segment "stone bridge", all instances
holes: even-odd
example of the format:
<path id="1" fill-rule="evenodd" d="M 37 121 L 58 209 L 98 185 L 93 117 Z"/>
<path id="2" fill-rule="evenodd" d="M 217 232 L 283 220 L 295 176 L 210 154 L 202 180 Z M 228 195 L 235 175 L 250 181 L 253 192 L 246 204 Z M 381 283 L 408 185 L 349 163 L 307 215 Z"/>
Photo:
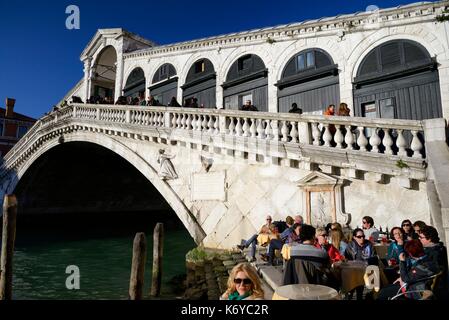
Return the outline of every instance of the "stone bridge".
<path id="1" fill-rule="evenodd" d="M 400 224 L 403 219 L 422 220 L 437 226 L 443 237 L 449 228 L 447 200 L 439 195 L 447 195 L 449 176 L 446 136 L 446 123 L 444 119 L 417 121 L 252 112 L 223 110 L 105 105 L 71 104 L 42 117 L 5 157 L 1 170 L 1 199 L 7 193 L 13 193 L 20 180 L 37 159 L 56 146 L 76 142 L 92 143 L 107 148 L 127 161 L 148 179 L 172 208 L 196 242 L 207 247 L 229 248 L 256 232 L 269 212 L 277 221 L 289 215 L 302 214 L 308 223 L 321 226 L 333 220 L 356 228 L 364 215 L 373 216 L 377 226 L 392 227 Z M 175 170 L 176 176 L 163 177 L 161 173 L 167 169 L 167 165 Z M 161 161 L 160 149 L 165 150 L 166 161 Z"/>

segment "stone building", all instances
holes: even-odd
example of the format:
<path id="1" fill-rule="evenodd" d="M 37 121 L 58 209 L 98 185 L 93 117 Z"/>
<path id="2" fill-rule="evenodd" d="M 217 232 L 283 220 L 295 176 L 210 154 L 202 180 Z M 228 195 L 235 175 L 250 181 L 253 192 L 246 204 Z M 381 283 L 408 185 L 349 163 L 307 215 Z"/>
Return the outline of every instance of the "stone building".
<path id="1" fill-rule="evenodd" d="M 34 124 L 36 121 L 36 119 L 14 112 L 15 99 L 7 98 L 6 101 L 6 108 L 0 108 L 0 157 L 3 157 L 25 134 Z"/>

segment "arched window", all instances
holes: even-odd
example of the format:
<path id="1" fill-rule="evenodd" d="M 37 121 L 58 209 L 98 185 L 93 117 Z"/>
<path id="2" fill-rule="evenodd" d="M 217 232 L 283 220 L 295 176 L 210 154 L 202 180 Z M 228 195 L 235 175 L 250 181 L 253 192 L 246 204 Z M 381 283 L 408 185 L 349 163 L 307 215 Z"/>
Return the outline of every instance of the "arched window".
<path id="1" fill-rule="evenodd" d="M 139 66 L 132 71 L 128 77 L 126 82 L 125 87 L 123 90 L 126 97 L 130 96 L 133 97 L 139 97 L 144 96 L 145 92 L 145 77 L 144 72 Z"/>
<path id="2" fill-rule="evenodd" d="M 149 87 L 150 93 L 161 105 L 168 105 L 173 97 L 176 98 L 177 96 L 178 78 L 176 75 L 176 70 L 172 64 L 166 63 L 159 67 L 155 73 L 152 80 L 152 85 Z"/>
<path id="3" fill-rule="evenodd" d="M 424 47 L 420 44 L 410 40 L 401 39 L 386 42 L 371 50 L 362 61 L 357 71 L 357 75 L 354 80 L 354 112 L 356 116 L 380 118 L 391 118 L 419 120 L 433 118 L 438 118 L 442 116 L 442 112 L 439 79 L 436 61 L 432 58 Z"/>
<path id="4" fill-rule="evenodd" d="M 288 112 L 294 102 L 305 113 L 314 113 L 321 114 L 329 104 L 338 104 L 340 97 L 338 71 L 338 67 L 333 61 L 329 54 L 323 50 L 318 48 L 311 48 L 299 52 L 289 59 L 282 73 L 281 79 L 276 84 L 278 91 L 278 108 L 279 112 Z"/>
<path id="5" fill-rule="evenodd" d="M 96 60 L 91 70 L 91 80 L 92 82 L 90 96 L 90 100 L 94 98 L 94 102 L 100 98 L 110 97 L 113 98 L 115 89 L 116 70 L 117 54 L 115 48 L 112 46 L 107 46 L 101 51 Z"/>
<path id="6" fill-rule="evenodd" d="M 224 92 L 224 107 L 227 109 L 238 109 L 243 105 L 245 100 L 251 100 L 252 104 L 260 111 L 268 111 L 268 70 L 260 57 L 254 54 L 247 54 L 237 59 L 231 66 L 226 76 L 226 80 L 222 85 Z"/>
<path id="7" fill-rule="evenodd" d="M 188 106 L 196 99 L 195 103 L 200 107 L 202 106 L 206 108 L 215 108 L 216 104 L 216 74 L 213 65 L 210 60 L 203 58 L 195 61 L 189 70 L 186 79 L 186 83 L 181 87 L 183 90 L 183 105 Z"/>

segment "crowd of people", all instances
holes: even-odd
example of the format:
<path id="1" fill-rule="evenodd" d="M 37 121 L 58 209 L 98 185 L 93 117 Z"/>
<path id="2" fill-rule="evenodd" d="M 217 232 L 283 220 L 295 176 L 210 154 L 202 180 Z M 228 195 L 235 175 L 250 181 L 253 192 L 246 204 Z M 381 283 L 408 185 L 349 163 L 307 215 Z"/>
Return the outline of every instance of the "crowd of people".
<path id="1" fill-rule="evenodd" d="M 370 297 L 382 300 L 397 299 L 421 299 L 425 291 L 432 291 L 432 299 L 449 299 L 449 285 L 447 251 L 440 239 L 436 228 L 421 221 L 404 220 L 400 226 L 395 226 L 389 231 L 383 232 L 375 227 L 373 218 L 369 216 L 362 217 L 361 226 L 352 230 L 337 223 L 330 223 L 325 227 L 315 227 L 305 224 L 301 215 L 293 217 L 289 216 L 283 221 L 274 221 L 269 214 L 258 233 L 236 245 L 241 250 L 250 247 L 250 262 L 256 261 L 256 249 L 258 244 L 266 248 L 260 258 L 270 265 L 283 264 L 283 284 L 304 283 L 325 285 L 340 290 L 341 281 L 337 270 L 340 263 L 348 261 L 359 261 L 369 265 L 377 265 L 385 277 L 381 290 Z M 232 273 L 228 283 L 230 286 L 223 298 L 230 297 L 231 292 L 235 292 L 231 299 L 236 299 L 238 284 L 235 279 L 249 278 L 245 298 L 251 295 L 247 292 L 255 292 L 260 285 L 254 277 L 255 270 L 248 271 L 248 266 L 243 269 L 241 265 L 237 271 L 241 274 Z M 355 293 L 358 300 L 363 298 L 364 286 L 359 286 L 347 294 L 350 299 Z M 380 257 L 376 250 L 379 242 L 388 244 L 387 256 Z M 282 257 L 283 245 L 289 246 L 289 257 Z M 298 257 L 305 264 L 304 268 L 295 267 L 295 261 Z"/>

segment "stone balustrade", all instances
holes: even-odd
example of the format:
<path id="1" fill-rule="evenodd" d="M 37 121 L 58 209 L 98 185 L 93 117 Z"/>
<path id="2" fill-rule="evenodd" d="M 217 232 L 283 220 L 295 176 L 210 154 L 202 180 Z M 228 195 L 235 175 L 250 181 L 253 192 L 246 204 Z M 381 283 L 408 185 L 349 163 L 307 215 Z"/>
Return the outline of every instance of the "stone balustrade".
<path id="1" fill-rule="evenodd" d="M 76 124 L 71 130 L 87 130 L 109 134 L 113 133 L 128 137 L 147 135 L 147 140 L 184 143 L 191 147 L 199 147 L 208 146 L 209 151 L 246 159 L 254 162 L 263 161 L 277 164 L 285 160 L 301 162 L 311 169 L 318 164 L 322 170 L 327 166 L 332 174 L 332 167 L 353 170 L 351 175 L 356 176 L 356 170 L 396 176 L 404 175 L 411 179 L 425 180 L 425 150 L 423 121 L 388 119 L 373 119 L 350 117 L 307 115 L 208 109 L 194 109 L 163 107 L 73 104 L 42 118 L 19 142 L 5 157 L 5 161 L 9 163 L 26 151 L 39 132 L 47 134 L 52 130 L 63 134 L 65 127 Z M 137 128 L 139 133 L 132 133 Z M 405 165 L 398 166 L 398 162 Z"/>

